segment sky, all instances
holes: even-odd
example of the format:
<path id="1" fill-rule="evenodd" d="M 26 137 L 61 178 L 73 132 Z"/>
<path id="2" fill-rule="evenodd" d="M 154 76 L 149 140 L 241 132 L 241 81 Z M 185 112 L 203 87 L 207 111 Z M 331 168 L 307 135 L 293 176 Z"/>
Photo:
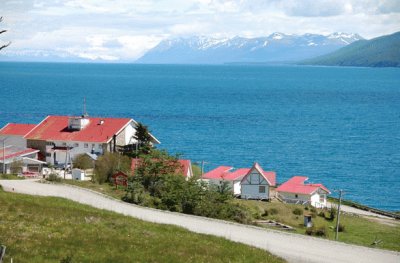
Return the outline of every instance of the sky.
<path id="1" fill-rule="evenodd" d="M 117 61 L 134 61 L 164 39 L 197 35 L 217 37 L 232 37 L 236 36 L 249 37 L 267 36 L 274 32 L 280 32 L 288 34 L 303 34 L 307 33 L 326 34 L 337 32 L 357 33 L 367 39 L 400 31 L 400 0 L 252 0 L 233 0 L 229 1 L 213 0 L 148 0 L 144 1 L 132 0 L 58 0 L 51 1 L 32 0 L 1 0 L 0 14 L 3 18 L 0 29 L 8 29 L 6 33 L 0 35 L 0 44 L 12 41 L 12 44 L 1 52 L 0 61 L 4 56 L 31 57 L 47 57 L 57 56 L 63 58 L 75 57 L 90 60 Z"/>

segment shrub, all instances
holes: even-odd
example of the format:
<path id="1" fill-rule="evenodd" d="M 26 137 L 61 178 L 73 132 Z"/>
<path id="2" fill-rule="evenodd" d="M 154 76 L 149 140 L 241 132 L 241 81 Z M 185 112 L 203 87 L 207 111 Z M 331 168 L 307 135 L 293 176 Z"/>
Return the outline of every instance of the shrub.
<path id="1" fill-rule="evenodd" d="M 128 157 L 117 153 L 113 153 L 107 152 L 107 153 L 99 157 L 95 164 L 94 176 L 94 180 L 100 184 L 110 181 L 111 176 L 118 171 L 122 171 L 128 173 L 130 172 L 131 159 Z"/>
<path id="2" fill-rule="evenodd" d="M 266 208 L 262 214 L 263 217 L 267 217 L 269 214 L 268 210 Z"/>
<path id="3" fill-rule="evenodd" d="M 269 211 L 269 212 L 271 215 L 275 215 L 279 213 L 277 209 L 275 208 L 271 208 Z"/>
<path id="4" fill-rule="evenodd" d="M 335 217 L 337 212 L 336 208 L 332 207 L 331 208 L 329 213 L 329 217 L 326 217 L 327 220 L 332 221 L 333 221 Z"/>
<path id="5" fill-rule="evenodd" d="M 300 208 L 296 208 L 294 209 L 293 209 L 292 213 L 299 216 L 303 214 L 303 210 Z"/>
<path id="6" fill-rule="evenodd" d="M 344 232 L 345 230 L 345 226 L 340 223 L 339 222 L 338 231 L 340 232 Z"/>
<path id="7" fill-rule="evenodd" d="M 328 233 L 326 227 L 324 226 L 317 227 L 315 227 L 307 228 L 305 232 L 308 235 L 313 236 L 328 237 Z"/>
<path id="8" fill-rule="evenodd" d="M 315 231 L 315 235 L 317 236 L 321 236 L 326 237 L 328 236 L 328 234 L 327 230 L 325 226 L 320 226 L 322 227 L 318 227 Z"/>
<path id="9" fill-rule="evenodd" d="M 61 177 L 60 177 L 56 174 L 52 173 L 48 176 L 47 180 L 53 182 L 61 182 Z"/>
<path id="10" fill-rule="evenodd" d="M 322 211 L 318 213 L 318 217 L 319 216 L 323 218 L 325 218 L 325 213 L 326 212 Z"/>
<path id="11" fill-rule="evenodd" d="M 86 154 L 80 154 L 76 156 L 73 161 L 73 166 L 77 168 L 85 170 L 88 169 L 94 168 L 94 161 Z"/>

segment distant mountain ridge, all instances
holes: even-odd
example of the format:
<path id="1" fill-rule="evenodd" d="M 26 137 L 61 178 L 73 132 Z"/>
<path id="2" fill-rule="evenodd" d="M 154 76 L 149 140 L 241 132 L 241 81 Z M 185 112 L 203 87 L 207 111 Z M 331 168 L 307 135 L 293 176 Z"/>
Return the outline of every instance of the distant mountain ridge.
<path id="1" fill-rule="evenodd" d="M 379 37 L 369 40 L 362 40 L 355 42 L 332 53 L 302 62 L 301 64 L 332 66 L 353 66 L 376 67 L 400 67 L 400 32 L 398 32 L 393 34 Z"/>
<path id="2" fill-rule="evenodd" d="M 276 32 L 266 37 L 248 38 L 241 37 L 225 38 L 217 38 L 201 36 L 196 36 L 185 38 L 173 38 L 162 41 L 155 47 L 146 53 L 135 62 L 140 63 L 151 63 L 170 64 L 174 63 L 203 64 L 218 64 L 240 62 L 254 63 L 277 62 L 290 62 L 302 60 L 326 54 L 336 50 L 361 39 L 363 39 L 360 35 L 337 32 L 326 36 L 316 34 L 290 35 Z"/>

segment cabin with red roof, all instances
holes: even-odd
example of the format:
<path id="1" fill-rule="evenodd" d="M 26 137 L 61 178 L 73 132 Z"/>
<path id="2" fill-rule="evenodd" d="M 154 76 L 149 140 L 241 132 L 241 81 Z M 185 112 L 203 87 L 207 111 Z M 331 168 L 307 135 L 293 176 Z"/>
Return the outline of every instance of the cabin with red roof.
<path id="1" fill-rule="evenodd" d="M 304 205 L 309 204 L 315 207 L 320 208 L 326 207 L 327 203 L 326 201 L 327 195 L 331 193 L 324 185 L 320 184 L 307 184 L 304 182 L 308 180 L 308 177 L 302 176 L 295 176 L 290 179 L 278 187 L 276 190 L 278 197 L 287 203 L 303 204 Z"/>
<path id="2" fill-rule="evenodd" d="M 21 148 L 25 148 L 27 146 L 27 142 L 26 138 L 23 137 L 32 130 L 36 125 L 34 124 L 25 124 L 9 123 L 4 126 L 4 127 L 0 129 L 0 141 L 6 140 L 7 145 L 10 145 Z"/>
<path id="3" fill-rule="evenodd" d="M 269 189 L 271 186 L 275 186 L 275 172 L 266 172 L 260 167 L 258 163 L 255 163 L 252 168 L 243 168 L 235 169 L 230 166 L 220 166 L 206 173 L 202 176 L 202 180 L 218 185 L 223 181 L 228 182 L 235 196 L 241 196 L 241 198 L 250 199 L 270 199 L 269 194 Z M 262 193 L 258 192 L 261 188 Z"/>
<path id="4" fill-rule="evenodd" d="M 276 186 L 276 173 L 272 171 L 264 171 L 258 163 L 254 163 L 252 167 L 242 179 L 241 182 L 241 198 L 246 199 L 269 200 L 271 199 L 271 188 Z"/>
<path id="5" fill-rule="evenodd" d="M 220 166 L 206 173 L 202 176 L 202 180 L 213 184 L 218 185 L 223 181 L 224 181 L 228 182 L 235 196 L 240 196 L 241 192 L 241 186 L 240 184 L 241 180 L 246 174 L 250 169 L 246 168 L 234 169 L 233 167 L 229 166 Z"/>

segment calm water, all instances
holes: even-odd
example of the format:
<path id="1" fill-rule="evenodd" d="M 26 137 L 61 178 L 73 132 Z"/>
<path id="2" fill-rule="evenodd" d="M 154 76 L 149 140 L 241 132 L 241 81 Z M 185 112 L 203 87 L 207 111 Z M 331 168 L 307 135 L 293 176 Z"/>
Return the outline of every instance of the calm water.
<path id="1" fill-rule="evenodd" d="M 9 122 L 21 122 L 36 123 L 51 114 L 74 115 L 81 114 L 83 97 L 87 98 L 88 113 L 93 116 L 131 117 L 150 126 L 155 136 L 161 140 L 163 147 L 174 153 L 180 153 L 194 161 L 207 161 L 206 170 L 219 165 L 231 165 L 237 167 L 249 167 L 256 160 L 265 168 L 277 171 L 278 181 L 282 182 L 294 175 L 308 175 L 311 182 L 322 182 L 332 189 L 346 189 L 345 198 L 388 210 L 400 210 L 400 86 L 400 69 L 297 67 L 242 66 L 110 65 L 100 64 L 52 64 L 0 63 L 0 127 Z"/>

